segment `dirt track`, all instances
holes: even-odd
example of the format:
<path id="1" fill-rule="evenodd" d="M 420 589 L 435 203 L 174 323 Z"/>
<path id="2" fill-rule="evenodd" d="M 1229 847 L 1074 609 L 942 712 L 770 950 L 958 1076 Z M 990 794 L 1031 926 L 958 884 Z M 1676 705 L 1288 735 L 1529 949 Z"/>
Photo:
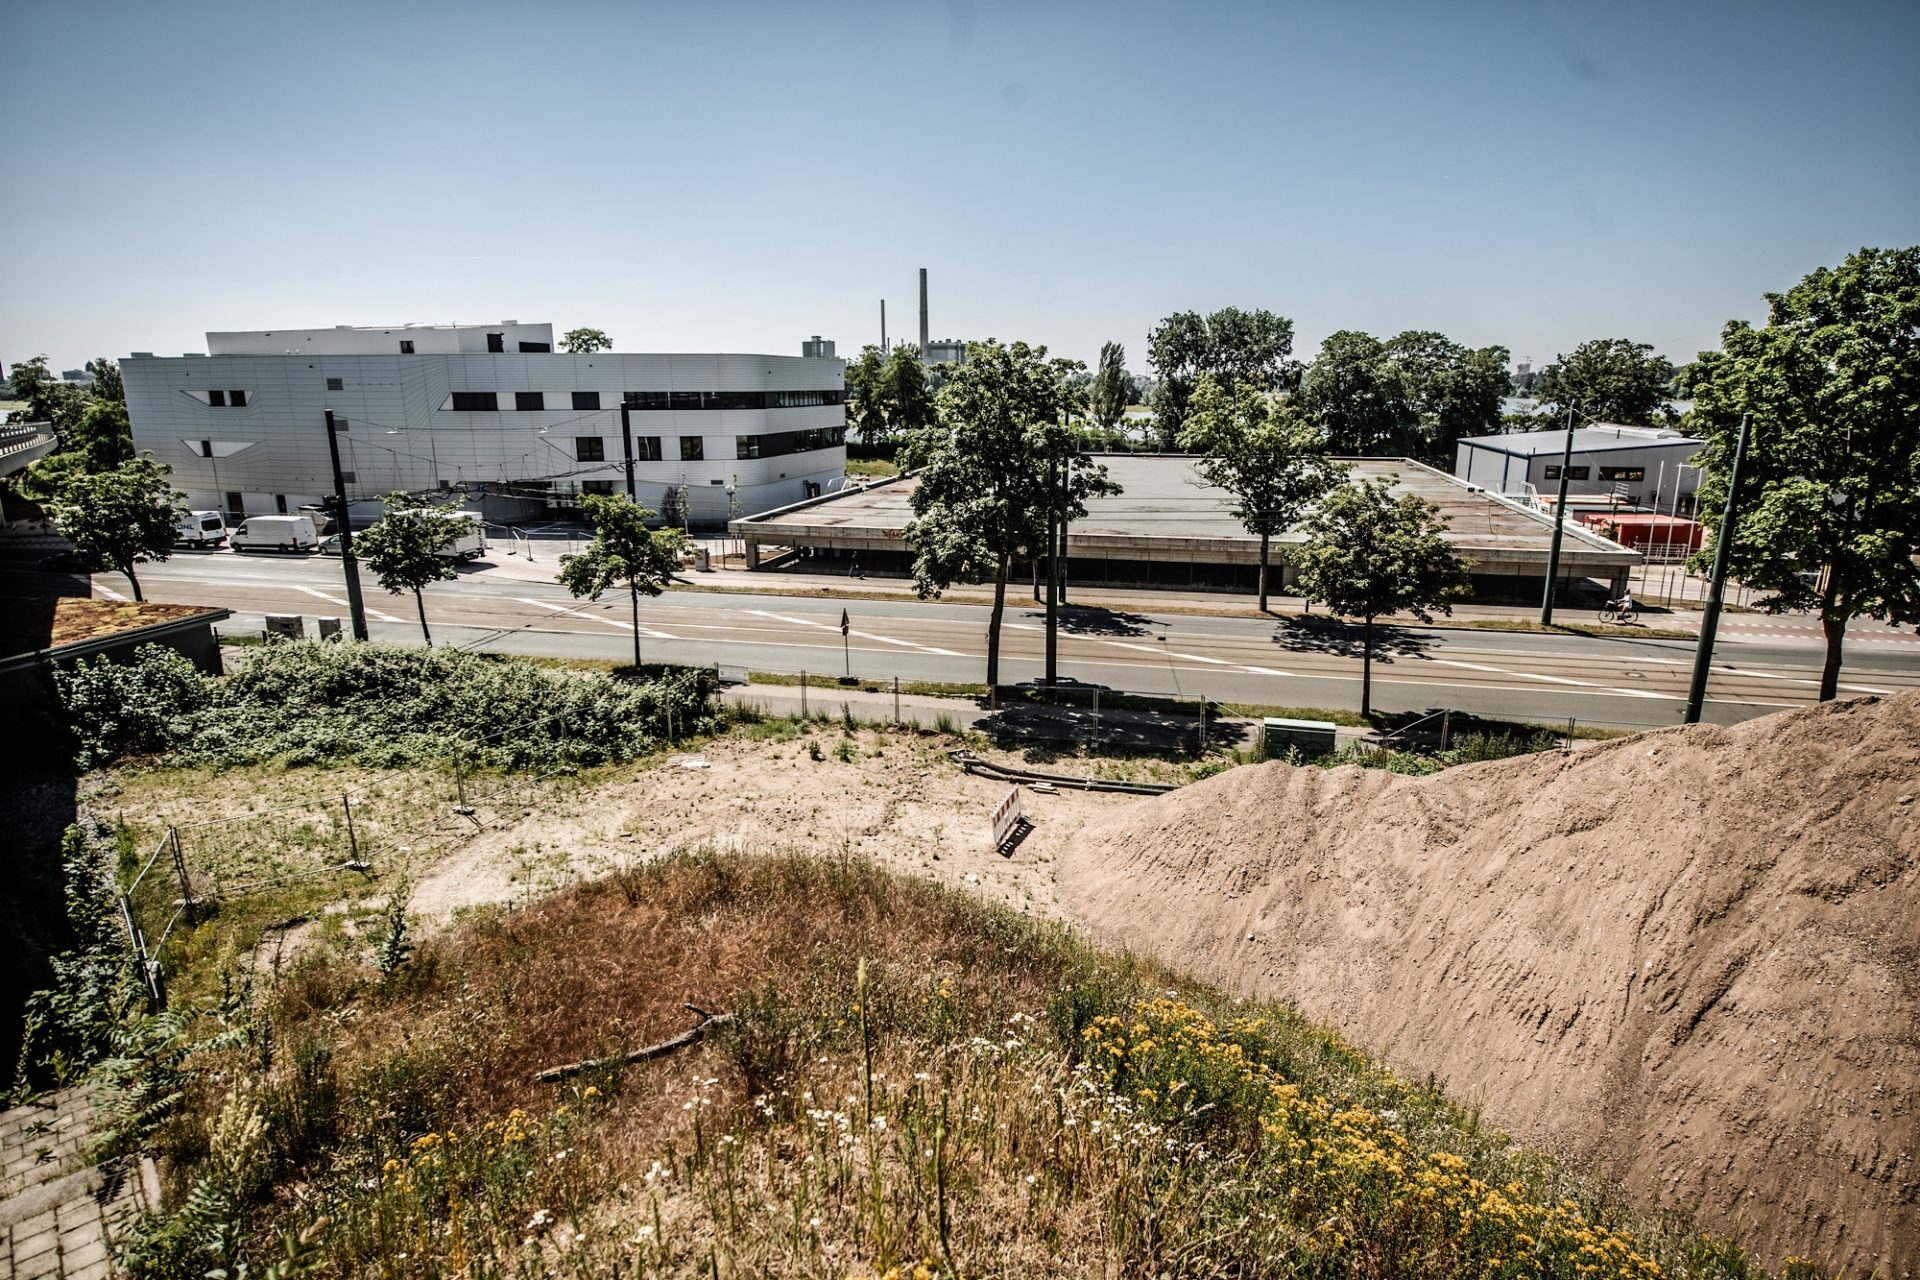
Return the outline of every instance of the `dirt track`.
<path id="1" fill-rule="evenodd" d="M 1285 997 L 1412 1074 L 1434 1073 L 1517 1136 L 1605 1163 L 1649 1203 L 1699 1206 L 1701 1218 L 1777 1262 L 1789 1253 L 1900 1278 L 1920 1268 L 1920 693 L 1793 712 L 1727 729 L 1699 726 L 1660 731 L 1580 752 L 1515 759 L 1414 779 L 1374 771 L 1258 765 L 1093 818 L 1063 854 L 1057 871 L 1061 904 L 1101 934 L 1238 990 Z"/>

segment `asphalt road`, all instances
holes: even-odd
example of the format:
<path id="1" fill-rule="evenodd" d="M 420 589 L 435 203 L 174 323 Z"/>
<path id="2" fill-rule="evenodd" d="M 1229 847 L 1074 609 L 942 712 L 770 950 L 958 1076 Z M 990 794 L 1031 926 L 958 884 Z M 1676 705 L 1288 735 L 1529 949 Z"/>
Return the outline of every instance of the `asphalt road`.
<path id="1" fill-rule="evenodd" d="M 1447 708 L 1515 718 L 1638 727 L 1679 722 L 1695 647 L 1691 641 L 1621 636 L 1593 637 L 1414 627 L 1381 628 L 1373 675 L 1376 710 Z M 675 591 L 641 603 L 640 635 L 646 661 L 737 665 L 760 671 L 839 676 L 847 660 L 858 677 L 977 682 L 984 678 L 986 608 L 903 599 L 843 601 L 815 596 Z M 1112 689 L 1282 706 L 1358 707 L 1360 678 L 1359 629 L 1335 623 L 1078 610 L 1067 614 L 1059 642 L 1061 675 Z M 427 588 L 427 616 L 436 642 L 473 649 L 566 657 L 631 658 L 633 634 L 625 595 L 581 602 L 539 576 L 552 568 L 481 563 L 464 568 L 459 580 Z M 169 562 L 142 567 L 148 599 L 222 606 L 234 610 L 231 631 L 257 631 L 263 613 L 347 614 L 339 560 L 249 554 L 181 551 Z M 1814 700 L 1822 651 L 1819 631 L 1804 621 L 1730 616 L 1724 624 L 1706 718 L 1725 724 Z M 1920 636 L 1869 627 L 1850 635 L 1841 693 L 1889 693 L 1920 685 Z M 1044 614 L 1023 598 L 1010 599 L 1003 639 L 1002 683 L 1035 679 L 1043 673 Z M 386 594 L 362 571 L 373 638 L 416 642 L 420 632 L 411 597 Z M 94 578 L 96 593 L 125 595 L 125 579 L 108 573 Z M 852 634 L 844 651 L 838 622 L 843 607 L 851 614 Z"/>

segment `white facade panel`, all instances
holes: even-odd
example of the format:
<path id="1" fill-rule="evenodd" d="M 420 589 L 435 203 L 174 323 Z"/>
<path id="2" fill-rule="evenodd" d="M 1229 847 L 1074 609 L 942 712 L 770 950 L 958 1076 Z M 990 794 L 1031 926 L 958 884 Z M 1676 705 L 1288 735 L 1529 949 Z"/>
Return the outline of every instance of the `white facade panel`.
<path id="1" fill-rule="evenodd" d="M 542 484 L 566 493 L 589 481 L 623 491 L 620 412 L 623 393 L 652 397 L 630 411 L 637 459 L 646 458 L 646 440 L 657 440 L 659 459 L 635 461 L 636 492 L 656 508 L 667 486 L 685 484 L 694 520 L 711 523 L 729 517 L 726 487 L 734 484 L 742 513 L 753 513 L 797 501 L 844 473 L 843 361 L 831 358 L 710 354 L 491 354 L 469 351 L 388 355 L 383 349 L 320 354 L 233 354 L 176 358 L 128 357 L 123 366 L 135 443 L 174 468 L 174 481 L 196 508 L 225 509 L 229 493 L 242 493 L 246 512 L 261 513 L 332 491 L 325 413 L 346 425 L 339 439 L 350 500 L 370 499 L 395 489 L 419 492 L 446 486 L 528 494 Z M 716 391 L 732 394 L 728 407 L 650 407 L 677 393 L 697 405 Z M 740 408 L 737 403 L 762 404 L 775 392 L 811 393 L 824 403 Z M 493 393 L 497 410 L 451 409 L 454 393 Z M 209 390 L 247 392 L 244 407 L 213 406 Z M 578 458 L 578 437 L 600 438 L 604 461 Z M 516 409 L 515 392 L 542 392 L 540 410 Z M 681 459 L 682 436 L 700 438 L 702 459 Z M 574 408 L 573 392 L 598 392 L 599 408 Z M 763 456 L 739 458 L 742 438 L 757 440 Z M 402 331 L 301 331 L 371 335 L 383 342 Z"/>

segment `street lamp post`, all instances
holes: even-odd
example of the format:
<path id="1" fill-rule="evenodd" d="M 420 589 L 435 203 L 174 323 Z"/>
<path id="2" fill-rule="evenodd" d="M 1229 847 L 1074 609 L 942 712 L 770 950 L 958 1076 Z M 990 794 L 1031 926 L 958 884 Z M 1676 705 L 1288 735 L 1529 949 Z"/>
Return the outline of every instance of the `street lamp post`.
<path id="1" fill-rule="evenodd" d="M 1570 404 L 1562 463 L 1559 469 L 1559 483 L 1555 507 L 1549 559 L 1540 618 L 1541 626 L 1551 625 L 1568 496 L 1569 475 L 1575 425 L 1575 407 Z"/>
<path id="2" fill-rule="evenodd" d="M 1749 436 L 1749 418 L 1744 413 L 1729 475 L 1727 498 L 1718 529 L 1709 587 L 1691 678 L 1684 723 L 1697 723 L 1701 717 L 1728 570 L 1727 555 L 1738 513 L 1738 490 L 1741 467 Z"/>

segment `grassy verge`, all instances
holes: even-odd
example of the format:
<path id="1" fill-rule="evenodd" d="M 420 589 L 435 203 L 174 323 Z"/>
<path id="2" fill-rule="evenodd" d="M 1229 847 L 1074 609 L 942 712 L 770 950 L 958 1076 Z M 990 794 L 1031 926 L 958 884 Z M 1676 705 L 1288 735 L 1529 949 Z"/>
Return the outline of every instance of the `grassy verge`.
<path id="1" fill-rule="evenodd" d="M 892 461 L 884 459 L 860 459 L 848 458 L 845 469 L 848 475 L 882 478 L 896 476 L 901 473 L 898 465 Z"/>
<path id="2" fill-rule="evenodd" d="M 229 1032 L 190 1059 L 181 1108 L 155 1134 L 179 1211 L 148 1234 L 146 1274 L 183 1275 L 280 1252 L 307 1253 L 331 1276 L 1369 1276 L 1761 1277 L 1750 1258 L 1674 1218 L 1637 1214 L 1614 1185 L 1512 1142 L 1432 1085 L 1402 1081 L 1281 1004 L 1237 1001 L 1146 964 L 1097 951 L 1067 932 L 853 860 L 694 856 L 658 862 L 428 942 L 396 967 L 311 963 L 207 1016 Z M 560 1084 L 535 1083 L 534 1071 L 662 1040 L 692 1023 L 682 1001 L 734 1014 L 732 1024 L 685 1051 L 625 1069 L 601 1065 Z"/>

